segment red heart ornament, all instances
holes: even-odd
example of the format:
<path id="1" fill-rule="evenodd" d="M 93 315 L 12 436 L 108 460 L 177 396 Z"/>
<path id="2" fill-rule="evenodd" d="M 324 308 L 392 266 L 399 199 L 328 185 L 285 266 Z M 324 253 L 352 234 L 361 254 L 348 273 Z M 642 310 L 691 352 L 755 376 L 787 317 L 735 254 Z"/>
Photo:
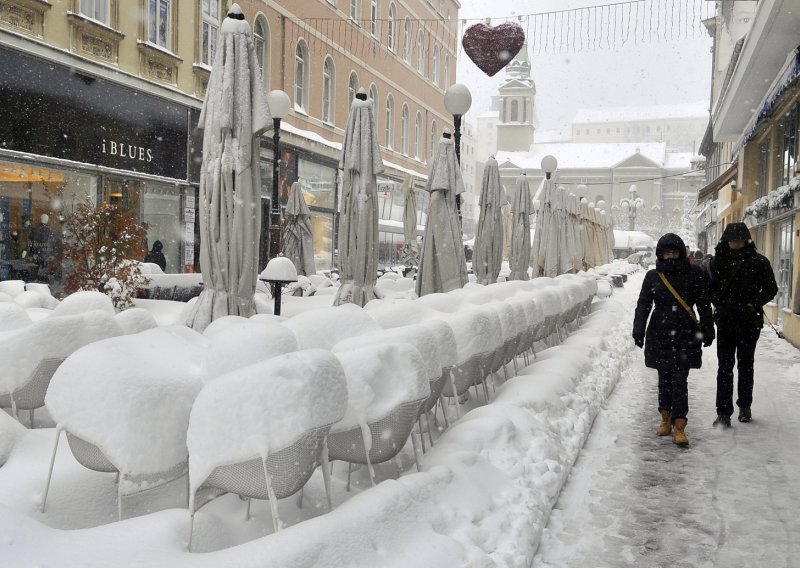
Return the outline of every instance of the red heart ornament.
<path id="1" fill-rule="evenodd" d="M 525 32 L 519 24 L 509 22 L 493 27 L 481 23 L 473 25 L 466 30 L 462 39 L 462 44 L 466 53 L 476 66 L 489 76 L 493 76 L 507 65 L 520 50 L 525 42 Z"/>

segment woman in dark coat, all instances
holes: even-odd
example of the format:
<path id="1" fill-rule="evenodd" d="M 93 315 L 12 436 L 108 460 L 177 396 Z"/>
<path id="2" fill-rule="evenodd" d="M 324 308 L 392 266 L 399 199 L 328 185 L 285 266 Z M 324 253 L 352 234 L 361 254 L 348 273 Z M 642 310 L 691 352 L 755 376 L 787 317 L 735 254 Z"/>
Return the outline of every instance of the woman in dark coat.
<path id="1" fill-rule="evenodd" d="M 674 443 L 682 446 L 689 445 L 685 433 L 688 410 L 688 375 L 690 368 L 701 368 L 702 360 L 701 346 L 711 346 L 715 336 L 709 297 L 709 284 L 702 267 L 689 264 L 684 243 L 678 235 L 667 233 L 659 239 L 656 249 L 656 268 L 646 273 L 636 308 L 632 335 L 637 346 L 644 347 L 646 367 L 657 369 L 659 381 L 659 411 L 662 419 L 656 433 L 662 437 L 672 432 Z M 664 280 L 669 283 L 686 304 L 686 309 L 669 289 Z M 699 323 L 693 309 L 695 305 L 699 314 Z"/>
<path id="2" fill-rule="evenodd" d="M 166 259 L 163 253 L 163 245 L 160 240 L 156 240 L 153 245 L 152 249 L 148 252 L 144 259 L 144 262 L 152 263 L 156 264 L 160 267 L 162 271 L 166 270 Z"/>

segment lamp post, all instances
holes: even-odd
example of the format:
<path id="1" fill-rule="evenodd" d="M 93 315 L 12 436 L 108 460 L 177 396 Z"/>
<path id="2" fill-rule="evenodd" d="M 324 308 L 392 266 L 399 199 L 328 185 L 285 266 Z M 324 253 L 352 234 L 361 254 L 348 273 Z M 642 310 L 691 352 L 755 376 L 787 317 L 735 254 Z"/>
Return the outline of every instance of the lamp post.
<path id="1" fill-rule="evenodd" d="M 270 209 L 269 242 L 269 258 L 276 258 L 280 251 L 281 211 L 279 200 L 280 154 L 280 122 L 288 114 L 291 103 L 287 94 L 280 90 L 272 90 L 268 96 L 268 101 L 273 120 L 273 172 L 271 205 Z"/>
<path id="2" fill-rule="evenodd" d="M 444 103 L 447 111 L 453 115 L 455 154 L 460 167 L 460 156 L 461 120 L 463 115 L 471 108 L 472 98 L 470 91 L 464 84 L 457 83 L 450 86 L 446 91 L 444 97 Z M 457 195 L 456 200 L 459 222 L 461 221 L 461 197 Z"/>
<path id="3" fill-rule="evenodd" d="M 629 189 L 630 197 L 620 199 L 619 206 L 622 209 L 627 211 L 629 223 L 629 230 L 635 230 L 635 224 L 638 211 L 644 210 L 644 200 L 640 197 L 637 196 L 637 190 L 636 185 L 631 185 Z"/>
<path id="4" fill-rule="evenodd" d="M 274 301 L 274 306 L 273 311 L 274 315 L 280 316 L 282 286 L 288 283 L 298 281 L 297 272 L 293 262 L 287 257 L 280 256 L 272 258 L 268 263 L 266 267 L 259 276 L 259 279 L 272 285 L 272 290 Z"/>
<path id="5" fill-rule="evenodd" d="M 547 155 L 541 159 L 541 167 L 545 174 L 546 179 L 551 179 L 552 173 L 557 169 L 558 165 L 557 159 L 551 155 Z"/>

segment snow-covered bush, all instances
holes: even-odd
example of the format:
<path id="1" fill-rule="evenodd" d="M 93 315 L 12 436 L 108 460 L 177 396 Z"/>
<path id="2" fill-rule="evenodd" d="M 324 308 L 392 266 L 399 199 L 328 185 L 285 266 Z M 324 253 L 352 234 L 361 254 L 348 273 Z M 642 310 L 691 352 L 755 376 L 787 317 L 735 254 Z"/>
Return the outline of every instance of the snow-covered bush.
<path id="1" fill-rule="evenodd" d="M 103 202 L 96 205 L 88 201 L 76 204 L 72 211 L 66 214 L 63 223 L 66 236 L 64 250 L 68 273 L 64 287 L 67 293 L 83 290 L 95 290 L 108 294 L 117 309 L 125 309 L 133 305 L 133 295 L 136 289 L 146 284 L 147 280 L 142 274 L 139 263 L 133 261 L 143 258 L 147 251 L 145 244 L 146 225 L 137 223 L 133 213 L 113 204 Z"/>

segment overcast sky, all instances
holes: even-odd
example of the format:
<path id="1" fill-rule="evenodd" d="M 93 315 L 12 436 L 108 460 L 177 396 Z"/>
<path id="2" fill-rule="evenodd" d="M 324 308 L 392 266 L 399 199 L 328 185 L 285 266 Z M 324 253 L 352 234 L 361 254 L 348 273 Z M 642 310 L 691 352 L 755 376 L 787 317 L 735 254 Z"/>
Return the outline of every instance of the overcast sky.
<path id="1" fill-rule="evenodd" d="M 532 36 L 544 36 L 543 26 L 544 18 L 522 22 L 523 29 L 527 28 L 533 77 L 537 91 L 535 102 L 535 123 L 538 130 L 553 130 L 566 128 L 579 108 L 618 107 L 708 101 L 710 93 L 711 55 L 711 38 L 703 32 L 674 23 L 682 19 L 693 24 L 698 20 L 691 14 L 714 5 L 703 0 L 650 0 L 636 4 L 621 5 L 607 0 L 461 0 L 460 19 L 475 19 L 492 17 L 492 25 L 499 25 L 509 16 L 614 4 L 618 7 L 598 11 L 609 21 L 624 22 L 629 34 L 636 35 L 638 41 L 628 40 L 623 46 L 619 40 L 621 29 L 616 30 L 617 41 L 610 39 L 615 33 L 606 30 L 603 49 L 570 49 L 560 54 L 534 53 L 536 39 Z M 458 81 L 467 85 L 473 94 L 473 105 L 465 118 L 474 123 L 475 117 L 490 109 L 490 95 L 497 95 L 497 86 L 505 77 L 505 69 L 490 78 L 477 68 L 467 56 L 459 43 Z M 572 21 L 578 23 L 580 17 L 586 18 L 576 44 L 580 44 L 582 35 L 590 38 L 589 11 L 578 13 Z M 640 40 L 652 26 L 659 26 L 660 41 Z M 659 6 L 662 25 L 657 15 L 645 10 L 652 5 Z M 670 35 L 682 37 L 678 39 L 664 39 Z M 637 9 L 639 25 L 629 22 L 636 19 Z M 477 22 L 467 21 L 466 28 Z"/>

